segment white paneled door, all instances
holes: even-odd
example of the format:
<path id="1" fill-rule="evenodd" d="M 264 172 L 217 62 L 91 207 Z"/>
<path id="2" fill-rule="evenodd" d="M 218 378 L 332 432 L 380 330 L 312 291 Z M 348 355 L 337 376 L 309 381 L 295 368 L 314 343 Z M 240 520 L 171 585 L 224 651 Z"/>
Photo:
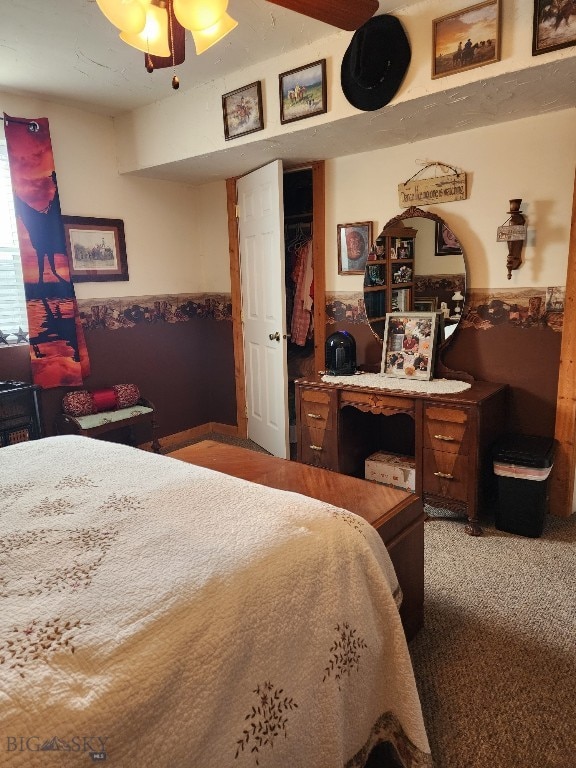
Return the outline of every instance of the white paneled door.
<path id="1" fill-rule="evenodd" d="M 289 431 L 285 283 L 283 220 L 283 170 L 281 161 L 275 161 L 237 180 L 237 192 L 243 332 L 248 437 L 276 457 L 289 458 Z"/>

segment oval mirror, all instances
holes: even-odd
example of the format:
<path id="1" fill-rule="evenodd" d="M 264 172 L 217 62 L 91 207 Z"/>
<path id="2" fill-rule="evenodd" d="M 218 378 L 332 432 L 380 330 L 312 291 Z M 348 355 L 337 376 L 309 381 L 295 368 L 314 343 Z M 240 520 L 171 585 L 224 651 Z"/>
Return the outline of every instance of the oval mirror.
<path id="1" fill-rule="evenodd" d="M 364 288 L 364 300 L 368 322 L 375 336 L 382 342 L 384 338 L 385 316 L 387 312 L 402 311 L 442 312 L 444 324 L 444 344 L 451 338 L 465 310 L 466 302 L 466 269 L 464 253 L 457 237 L 441 217 L 413 206 L 387 222 L 375 241 L 375 253 L 371 253 L 365 269 Z"/>

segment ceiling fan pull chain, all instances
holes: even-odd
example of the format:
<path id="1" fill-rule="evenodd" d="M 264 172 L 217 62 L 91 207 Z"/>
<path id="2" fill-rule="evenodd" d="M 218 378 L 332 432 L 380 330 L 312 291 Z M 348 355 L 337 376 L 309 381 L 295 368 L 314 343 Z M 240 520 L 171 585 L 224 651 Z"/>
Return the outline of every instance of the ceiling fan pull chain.
<path id="1" fill-rule="evenodd" d="M 172 60 L 173 70 L 172 87 L 175 91 L 179 88 L 180 84 L 178 76 L 176 75 L 175 64 L 175 51 L 173 31 L 173 0 L 169 0 L 168 5 L 169 30 L 170 38 L 170 44 Z"/>

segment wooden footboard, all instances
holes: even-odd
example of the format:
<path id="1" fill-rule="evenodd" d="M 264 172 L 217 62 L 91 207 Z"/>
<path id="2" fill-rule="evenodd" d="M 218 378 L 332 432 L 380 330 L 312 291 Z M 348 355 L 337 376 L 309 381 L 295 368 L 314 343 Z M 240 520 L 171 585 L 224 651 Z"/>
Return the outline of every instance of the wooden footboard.
<path id="1" fill-rule="evenodd" d="M 424 589 L 424 513 L 421 499 L 412 493 L 300 463 L 277 458 L 270 455 L 209 440 L 206 440 L 168 454 L 171 457 L 274 488 L 296 492 L 341 507 L 361 516 L 377 529 L 390 554 L 404 597 L 400 612 L 407 639 L 411 639 L 422 626 Z"/>

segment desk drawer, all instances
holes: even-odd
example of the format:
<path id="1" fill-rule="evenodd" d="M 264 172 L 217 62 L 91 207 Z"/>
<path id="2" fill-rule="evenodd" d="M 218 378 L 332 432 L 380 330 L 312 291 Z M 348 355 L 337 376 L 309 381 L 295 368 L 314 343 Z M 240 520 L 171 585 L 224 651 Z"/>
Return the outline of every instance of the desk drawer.
<path id="1" fill-rule="evenodd" d="M 440 452 L 468 454 L 469 450 L 470 434 L 469 414 L 467 409 L 435 406 L 426 406 L 424 410 L 424 447 Z"/>
<path id="2" fill-rule="evenodd" d="M 308 429 L 303 428 L 300 440 L 301 461 L 304 463 L 336 471 L 338 470 L 338 450 L 336 436 L 336 432 L 332 431 Z"/>
<path id="3" fill-rule="evenodd" d="M 332 407 L 332 398 L 330 392 L 303 389 L 301 395 L 301 405 L 300 403 L 302 425 L 307 427 L 312 430 L 332 430 L 334 427 L 334 415 L 335 407 Z"/>
<path id="4" fill-rule="evenodd" d="M 458 455 L 454 453 L 425 449 L 423 465 L 423 487 L 424 493 L 455 500 L 468 501 L 468 457 L 464 455 Z"/>
<path id="5" fill-rule="evenodd" d="M 338 466 L 337 423 L 337 409 L 335 393 L 331 391 L 302 388 L 300 392 L 299 412 L 300 416 L 300 431 L 298 436 L 300 461 L 309 465 L 330 469 L 337 470 Z"/>

